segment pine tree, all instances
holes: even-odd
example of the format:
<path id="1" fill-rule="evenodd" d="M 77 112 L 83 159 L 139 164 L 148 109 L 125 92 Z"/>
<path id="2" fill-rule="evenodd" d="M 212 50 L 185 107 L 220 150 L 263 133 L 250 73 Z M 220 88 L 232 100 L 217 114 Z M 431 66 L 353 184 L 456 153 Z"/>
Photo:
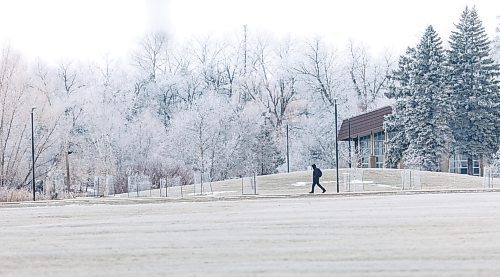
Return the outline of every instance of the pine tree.
<path id="1" fill-rule="evenodd" d="M 258 174 L 262 175 L 266 175 L 270 174 L 277 173 L 277 168 L 285 162 L 285 161 L 281 152 L 274 137 L 272 127 L 268 124 L 264 124 L 258 134 L 254 144 L 252 148 L 252 152 L 257 154 L 255 156 L 256 160 L 253 164 L 258 165 Z"/>
<path id="2" fill-rule="evenodd" d="M 415 48 L 408 48 L 405 54 L 401 56 L 399 60 L 398 69 L 393 71 L 389 77 L 389 88 L 386 94 L 388 98 L 397 100 L 393 106 L 393 112 L 385 118 L 384 128 L 388 134 L 388 138 L 385 159 L 385 166 L 391 168 L 396 168 L 402 158 L 404 152 L 408 147 L 408 142 L 405 133 L 405 124 L 408 118 L 407 115 L 407 96 L 410 95 L 412 78 L 415 56 Z"/>
<path id="3" fill-rule="evenodd" d="M 469 9 L 467 6 L 456 26 L 457 30 L 453 32 L 450 38 L 450 50 L 448 55 L 449 71 L 449 85 L 452 92 L 452 99 L 455 112 L 452 119 L 451 126 L 455 142 L 453 147 L 455 152 L 466 155 L 468 159 L 469 174 L 472 174 L 472 159 L 482 157 L 489 158 L 498 150 L 500 141 L 500 97 L 498 76 L 499 72 L 499 67 L 489 55 L 489 41 L 475 8 Z"/>
<path id="4" fill-rule="evenodd" d="M 416 49 L 409 49 L 405 56 L 401 57 L 398 70 L 394 72 L 391 78 L 394 81 L 388 96 L 396 99 L 396 104 L 394 108 L 394 113 L 387 118 L 385 127 L 389 134 L 388 161 L 387 165 L 394 167 L 394 163 L 403 158 L 407 166 L 420 168 L 424 170 L 439 171 L 443 155 L 447 154 L 448 141 L 450 136 L 447 123 L 448 119 L 449 103 L 446 87 L 445 72 L 445 55 L 441 43 L 441 39 L 430 25 L 426 31 Z"/>
<path id="5" fill-rule="evenodd" d="M 406 112 L 409 117 L 405 125 L 405 133 L 409 146 L 405 152 L 405 156 L 413 157 L 415 162 L 424 170 L 435 171 L 440 171 L 442 157 L 448 154 L 447 148 L 450 136 L 448 122 L 450 107 L 448 93 L 446 88 L 445 55 L 440 38 L 431 25 L 426 30 L 426 31 L 416 49 L 416 56 L 413 74 L 412 90 L 407 99 L 407 108 Z"/>

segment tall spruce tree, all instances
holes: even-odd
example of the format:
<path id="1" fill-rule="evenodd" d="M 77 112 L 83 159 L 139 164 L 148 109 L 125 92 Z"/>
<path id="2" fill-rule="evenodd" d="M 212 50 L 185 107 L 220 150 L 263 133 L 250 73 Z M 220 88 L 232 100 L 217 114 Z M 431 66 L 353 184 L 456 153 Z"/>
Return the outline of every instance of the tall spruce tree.
<path id="1" fill-rule="evenodd" d="M 420 42 L 414 50 L 407 51 L 407 55 L 401 58 L 399 70 L 395 72 L 393 77 L 396 81 L 391 89 L 392 97 L 396 99 L 395 112 L 387 120 L 386 129 L 391 133 L 389 143 L 389 157 L 393 155 L 402 157 L 406 165 L 415 168 L 431 171 L 439 171 L 441 167 L 442 157 L 447 154 L 448 145 L 450 138 L 450 132 L 448 126 L 450 103 L 446 88 L 445 71 L 445 65 L 446 59 L 441 40 L 433 28 L 429 26 L 426 30 Z M 391 163 L 391 157 L 387 160 Z"/>
<path id="2" fill-rule="evenodd" d="M 499 72 L 499 67 L 490 56 L 489 42 L 484 28 L 475 8 L 470 9 L 466 7 L 456 27 L 456 31 L 452 32 L 450 39 L 450 48 L 448 56 L 449 72 L 450 79 L 449 83 L 452 94 L 452 99 L 455 112 L 452 118 L 451 126 L 455 142 L 453 148 L 455 152 L 467 156 L 468 162 L 469 174 L 472 174 L 472 159 L 482 157 L 489 158 L 498 150 L 500 141 L 500 97 L 498 76 Z"/>
<path id="3" fill-rule="evenodd" d="M 444 155 L 448 155 L 448 146 L 450 138 L 450 134 L 448 123 L 450 108 L 450 104 L 448 92 L 446 86 L 446 78 L 445 65 L 446 59 L 441 40 L 431 25 L 426 30 L 420 42 L 417 46 L 415 64 L 413 74 L 412 92 L 408 97 L 407 110 L 409 118 L 405 126 L 405 134 L 410 146 L 405 152 L 408 161 L 412 160 L 414 162 L 424 170 L 433 171 L 440 171 L 442 159 Z"/>
<path id="4" fill-rule="evenodd" d="M 407 116 L 407 98 L 411 93 L 412 76 L 415 63 L 414 61 L 416 56 L 414 48 L 408 48 L 405 54 L 400 57 L 397 69 L 391 72 L 392 73 L 388 76 L 389 84 L 388 91 L 385 96 L 391 99 L 395 99 L 395 103 L 393 106 L 393 113 L 385 117 L 384 128 L 388 134 L 387 147 L 384 162 L 385 160 L 385 167 L 392 168 L 396 168 L 402 159 L 403 153 L 408 147 L 408 142 L 405 133 L 405 125 L 408 118 Z"/>
<path id="5" fill-rule="evenodd" d="M 273 130 L 269 123 L 267 123 L 262 126 L 260 131 L 257 135 L 256 139 L 252 147 L 252 152 L 256 154 L 255 158 L 254 165 L 257 165 L 257 173 L 260 175 L 265 175 L 277 173 L 277 168 L 285 162 L 285 160 L 279 148 L 276 140 L 273 134 Z"/>

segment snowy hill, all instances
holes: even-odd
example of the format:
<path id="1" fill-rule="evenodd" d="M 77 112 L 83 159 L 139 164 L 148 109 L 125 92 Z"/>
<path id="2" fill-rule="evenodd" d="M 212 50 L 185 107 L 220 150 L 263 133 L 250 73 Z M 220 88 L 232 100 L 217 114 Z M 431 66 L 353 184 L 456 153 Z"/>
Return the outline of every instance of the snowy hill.
<path id="1" fill-rule="evenodd" d="M 447 173 L 443 173 L 394 169 L 339 169 L 339 193 L 401 191 L 404 183 L 404 190 L 430 191 L 443 190 L 474 190 L 483 189 L 485 186 L 483 177 L 472 176 Z M 203 192 L 200 184 L 184 186 L 169 187 L 167 196 L 173 198 L 212 197 L 216 198 L 232 196 L 253 195 L 253 177 L 240 178 L 203 184 Z M 294 196 L 308 194 L 311 188 L 312 176 L 312 171 L 298 171 L 300 172 L 284 173 L 256 177 L 257 189 L 257 194 L 261 196 L 272 195 Z M 326 194 L 336 194 L 336 178 L 335 169 L 325 169 L 320 182 L 327 190 Z M 161 190 L 155 189 L 121 194 L 120 197 L 165 197 L 165 188 Z M 500 179 L 493 179 L 493 188 L 500 188 Z M 321 194 L 321 190 L 316 188 L 316 194 Z"/>

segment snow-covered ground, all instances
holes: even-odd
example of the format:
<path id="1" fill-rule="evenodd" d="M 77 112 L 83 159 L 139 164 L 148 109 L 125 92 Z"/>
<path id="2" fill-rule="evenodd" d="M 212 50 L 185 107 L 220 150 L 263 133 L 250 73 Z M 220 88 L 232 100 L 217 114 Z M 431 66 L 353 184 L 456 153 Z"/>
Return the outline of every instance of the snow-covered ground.
<path id="1" fill-rule="evenodd" d="M 481 177 L 447 173 L 412 171 L 411 175 L 406 171 L 394 169 L 340 169 L 339 174 L 339 192 L 366 192 L 401 191 L 403 180 L 405 184 L 405 190 L 432 190 L 480 190 L 484 188 L 485 179 Z M 181 191 L 181 186 L 168 188 L 168 197 L 174 199 L 182 198 L 205 197 L 221 198 L 253 193 L 252 180 L 251 176 L 240 179 L 234 179 L 211 183 L 203 184 L 203 196 L 200 184 L 183 186 Z M 276 174 L 256 177 L 257 193 L 261 195 L 301 195 L 307 193 L 311 190 L 312 176 L 312 171 L 300 171 L 296 172 Z M 335 169 L 324 169 L 321 183 L 327 190 L 327 194 L 336 193 L 336 180 Z M 152 197 L 166 196 L 164 187 L 161 191 L 157 189 L 122 194 L 118 197 Z M 492 180 L 492 188 L 500 189 L 500 179 L 496 178 Z M 350 177 L 350 187 L 345 186 Z M 322 191 L 318 188 L 316 192 Z"/>
<path id="2" fill-rule="evenodd" d="M 500 192 L 392 195 L 366 195 L 350 197 L 346 195 L 304 195 L 296 197 L 264 197 L 244 200 L 234 199 L 225 201 L 193 200 L 175 201 L 157 198 L 127 199 L 121 198 L 87 199 L 38 203 L 0 204 L 0 276 L 222 276 L 226 275 L 323 276 L 446 276 L 500 276 Z"/>

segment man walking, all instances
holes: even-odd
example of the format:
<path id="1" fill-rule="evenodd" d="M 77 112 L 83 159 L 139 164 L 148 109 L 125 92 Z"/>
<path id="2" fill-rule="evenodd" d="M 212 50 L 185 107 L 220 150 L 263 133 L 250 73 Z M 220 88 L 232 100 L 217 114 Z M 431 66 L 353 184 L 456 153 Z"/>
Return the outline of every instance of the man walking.
<path id="1" fill-rule="evenodd" d="M 320 169 L 315 166 L 317 165 L 313 164 L 312 166 L 313 170 L 313 179 L 312 190 L 308 193 L 314 193 L 315 184 L 316 185 L 317 185 L 322 189 L 322 193 L 325 193 L 326 191 L 326 189 L 322 186 L 320 185 L 319 180 L 322 175 L 322 173 Z"/>

